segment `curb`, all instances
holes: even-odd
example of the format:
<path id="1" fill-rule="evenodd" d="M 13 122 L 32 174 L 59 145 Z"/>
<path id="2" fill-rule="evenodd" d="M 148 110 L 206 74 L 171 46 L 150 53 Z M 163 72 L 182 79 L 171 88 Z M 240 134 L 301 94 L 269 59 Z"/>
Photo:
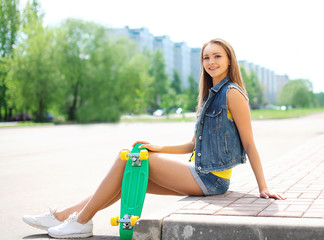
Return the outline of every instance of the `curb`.
<path id="1" fill-rule="evenodd" d="M 164 219 L 162 229 L 162 240 L 176 240 L 180 239 L 189 240 L 211 239 L 216 240 L 224 239 L 239 240 L 276 240 L 280 239 L 291 240 L 324 240 L 324 219 L 308 219 L 286 218 L 241 217 L 223 216 L 213 216 L 199 215 L 193 216 L 177 214 L 174 214 Z"/>
<path id="2" fill-rule="evenodd" d="M 133 240 L 161 240 L 162 238 L 162 230 L 164 219 L 168 217 L 174 212 L 179 209 L 193 203 L 194 202 L 200 199 L 202 197 L 198 197 L 188 196 L 178 201 L 167 208 L 153 213 L 151 215 L 147 216 L 141 218 L 136 222 L 133 234 Z"/>

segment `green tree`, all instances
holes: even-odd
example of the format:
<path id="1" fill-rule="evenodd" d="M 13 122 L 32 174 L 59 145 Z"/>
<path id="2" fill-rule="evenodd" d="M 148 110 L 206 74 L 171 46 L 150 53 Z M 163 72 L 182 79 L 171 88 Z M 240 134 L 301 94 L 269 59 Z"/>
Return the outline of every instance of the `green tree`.
<path id="1" fill-rule="evenodd" d="M 7 94 L 8 88 L 7 84 L 5 80 L 7 76 L 8 72 L 8 60 L 7 58 L 11 56 L 14 45 L 16 41 L 18 29 L 19 29 L 19 19 L 18 0 L 0 0 L 0 120 L 9 120 L 10 115 L 9 113 L 8 98 Z"/>
<path id="2" fill-rule="evenodd" d="M 81 88 L 85 87 L 86 83 L 91 77 L 88 72 L 90 55 L 93 50 L 93 44 L 95 33 L 99 27 L 95 24 L 76 19 L 67 19 L 61 24 L 57 30 L 56 51 L 56 59 L 58 70 L 60 74 L 59 96 L 57 104 L 60 111 L 66 115 L 69 121 L 77 121 L 77 112 L 81 98 Z"/>
<path id="3" fill-rule="evenodd" d="M 165 71 L 165 64 L 162 52 L 158 50 L 153 54 L 151 66 L 149 72 L 150 76 L 154 77 L 153 78 L 153 82 L 149 87 L 149 97 L 150 95 L 149 102 L 150 106 L 153 110 L 161 107 L 161 104 L 163 96 L 167 94 L 169 85 L 169 80 L 168 76 Z"/>
<path id="4" fill-rule="evenodd" d="M 162 96 L 161 106 L 164 110 L 165 108 L 165 113 L 167 117 L 168 118 L 172 108 L 177 105 L 177 95 L 174 89 L 172 88 L 168 88 L 168 92 Z"/>
<path id="5" fill-rule="evenodd" d="M 148 75 L 148 61 L 145 56 L 137 52 L 135 44 L 129 40 L 123 39 L 112 40 L 109 29 L 99 25 L 91 23 L 85 23 L 78 20 L 70 20 L 70 25 L 66 24 L 71 31 L 66 43 L 66 47 L 62 46 L 65 52 L 62 58 L 73 63 L 68 68 L 64 68 L 65 61 L 61 66 L 64 78 L 65 86 L 69 86 L 65 95 L 65 103 L 67 103 L 68 109 L 74 108 L 75 119 L 79 122 L 115 122 L 119 120 L 121 115 L 127 112 L 138 112 L 143 110 L 146 94 L 142 93 L 146 90 L 146 84 L 150 83 L 151 79 Z"/>
<path id="6" fill-rule="evenodd" d="M 312 96 L 314 96 L 314 105 L 317 107 L 324 107 L 324 92 L 319 92 L 321 93 L 316 93 Z"/>
<path id="7" fill-rule="evenodd" d="M 130 40 L 122 39 L 112 41 L 108 29 L 101 26 L 93 26 L 90 28 L 94 30 L 93 34 L 89 35 L 92 39 L 87 46 L 88 52 L 86 58 L 87 63 L 86 68 L 87 73 L 85 81 L 80 84 L 78 106 L 76 112 L 77 121 L 82 122 L 115 122 L 119 120 L 121 115 L 127 112 L 139 111 L 139 107 L 145 98 L 144 92 L 146 88 L 146 84 L 149 84 L 150 78 L 148 75 L 148 69 L 149 65 L 147 60 L 144 55 L 140 54 L 136 51 L 136 46 Z M 87 37 L 87 34 L 82 35 Z"/>
<path id="8" fill-rule="evenodd" d="M 251 71 L 251 72 L 249 77 L 251 78 L 252 86 L 254 90 L 253 106 L 256 107 L 260 107 L 263 103 L 264 101 L 263 96 L 263 92 L 261 86 L 260 81 L 257 75 L 254 71 Z"/>
<path id="9" fill-rule="evenodd" d="M 1 18 L 0 25 L 0 56 L 2 57 L 9 56 L 12 52 L 12 50 L 16 41 L 17 32 L 19 28 L 19 18 L 18 1 L 16 0 L 0 0 L 0 20 Z"/>
<path id="10" fill-rule="evenodd" d="M 295 79 L 297 80 L 292 80 L 287 83 L 280 91 L 278 95 L 277 102 L 277 104 L 282 105 L 289 105 L 297 107 L 310 107 L 312 103 L 312 84 L 309 80 L 301 79 Z"/>
<path id="11" fill-rule="evenodd" d="M 252 70 L 249 74 L 245 71 L 244 67 L 241 66 L 240 69 L 248 94 L 249 98 L 249 104 L 250 104 L 252 108 L 257 108 L 261 105 L 262 105 L 264 101 L 263 92 L 260 84 L 260 80 L 258 78 L 257 74 L 253 71 Z"/>
<path id="12" fill-rule="evenodd" d="M 20 37 L 19 43 L 12 59 L 9 80 L 8 85 L 9 83 L 12 98 L 11 100 L 18 110 L 24 112 L 32 112 L 35 120 L 40 122 L 45 120 L 45 115 L 55 100 L 55 96 L 57 88 L 54 63 L 53 58 L 55 50 L 53 45 L 54 33 L 49 29 L 43 27 L 42 18 L 37 18 L 35 12 L 35 8 L 28 2 L 25 9 L 23 19 L 24 25 Z"/>
<path id="13" fill-rule="evenodd" d="M 173 80 L 171 84 L 171 88 L 173 88 L 176 94 L 181 94 L 182 92 L 181 80 L 179 72 L 176 70 L 174 70 L 174 76 Z"/>
<path id="14" fill-rule="evenodd" d="M 192 75 L 190 75 L 188 81 L 189 79 L 189 87 L 186 91 L 186 106 L 183 106 L 186 110 L 192 112 L 196 111 L 197 101 L 198 94 L 199 92 L 198 83 L 197 83 Z"/>

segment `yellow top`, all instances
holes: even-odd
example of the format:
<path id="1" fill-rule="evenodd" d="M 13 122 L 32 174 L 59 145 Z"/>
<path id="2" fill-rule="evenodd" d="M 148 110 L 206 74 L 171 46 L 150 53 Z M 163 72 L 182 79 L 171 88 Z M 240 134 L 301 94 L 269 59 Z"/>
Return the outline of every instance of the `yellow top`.
<path id="1" fill-rule="evenodd" d="M 232 167 L 231 169 L 223 170 L 224 171 L 210 172 L 213 174 L 219 177 L 227 179 L 230 179 L 232 174 Z M 195 151 L 194 151 L 190 160 L 191 162 L 195 161 Z M 229 119 L 233 119 L 231 114 L 229 110 L 227 115 Z"/>

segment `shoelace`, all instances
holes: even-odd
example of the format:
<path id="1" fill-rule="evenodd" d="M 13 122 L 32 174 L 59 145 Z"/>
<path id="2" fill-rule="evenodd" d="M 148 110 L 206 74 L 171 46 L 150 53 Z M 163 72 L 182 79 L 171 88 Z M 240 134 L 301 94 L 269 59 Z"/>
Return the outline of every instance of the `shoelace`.
<path id="1" fill-rule="evenodd" d="M 44 217 L 54 217 L 55 219 L 54 211 L 55 213 L 56 209 L 50 209 L 50 211 L 46 213 L 39 215 L 37 216 Z"/>
<path id="2" fill-rule="evenodd" d="M 68 219 L 67 218 L 64 222 L 70 223 L 75 222 L 76 222 L 76 214 L 74 213 L 75 214 L 71 214 Z"/>

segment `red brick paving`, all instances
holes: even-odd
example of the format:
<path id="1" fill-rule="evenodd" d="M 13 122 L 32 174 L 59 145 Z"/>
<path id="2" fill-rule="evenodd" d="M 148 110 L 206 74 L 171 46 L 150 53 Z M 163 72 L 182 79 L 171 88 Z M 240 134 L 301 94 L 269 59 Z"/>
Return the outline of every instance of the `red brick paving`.
<path id="1" fill-rule="evenodd" d="M 317 218 L 324 219 L 324 134 L 308 142 L 299 148 L 292 151 L 281 158 L 273 161 L 264 166 L 264 170 L 269 188 L 283 194 L 288 199 L 284 200 L 265 199 L 259 198 L 258 191 L 253 173 L 247 170 L 250 166 L 240 167 L 241 172 L 237 178 L 233 177 L 229 191 L 223 195 L 203 197 L 176 211 L 174 214 L 188 214 L 238 216 L 275 217 L 304 218 Z"/>

